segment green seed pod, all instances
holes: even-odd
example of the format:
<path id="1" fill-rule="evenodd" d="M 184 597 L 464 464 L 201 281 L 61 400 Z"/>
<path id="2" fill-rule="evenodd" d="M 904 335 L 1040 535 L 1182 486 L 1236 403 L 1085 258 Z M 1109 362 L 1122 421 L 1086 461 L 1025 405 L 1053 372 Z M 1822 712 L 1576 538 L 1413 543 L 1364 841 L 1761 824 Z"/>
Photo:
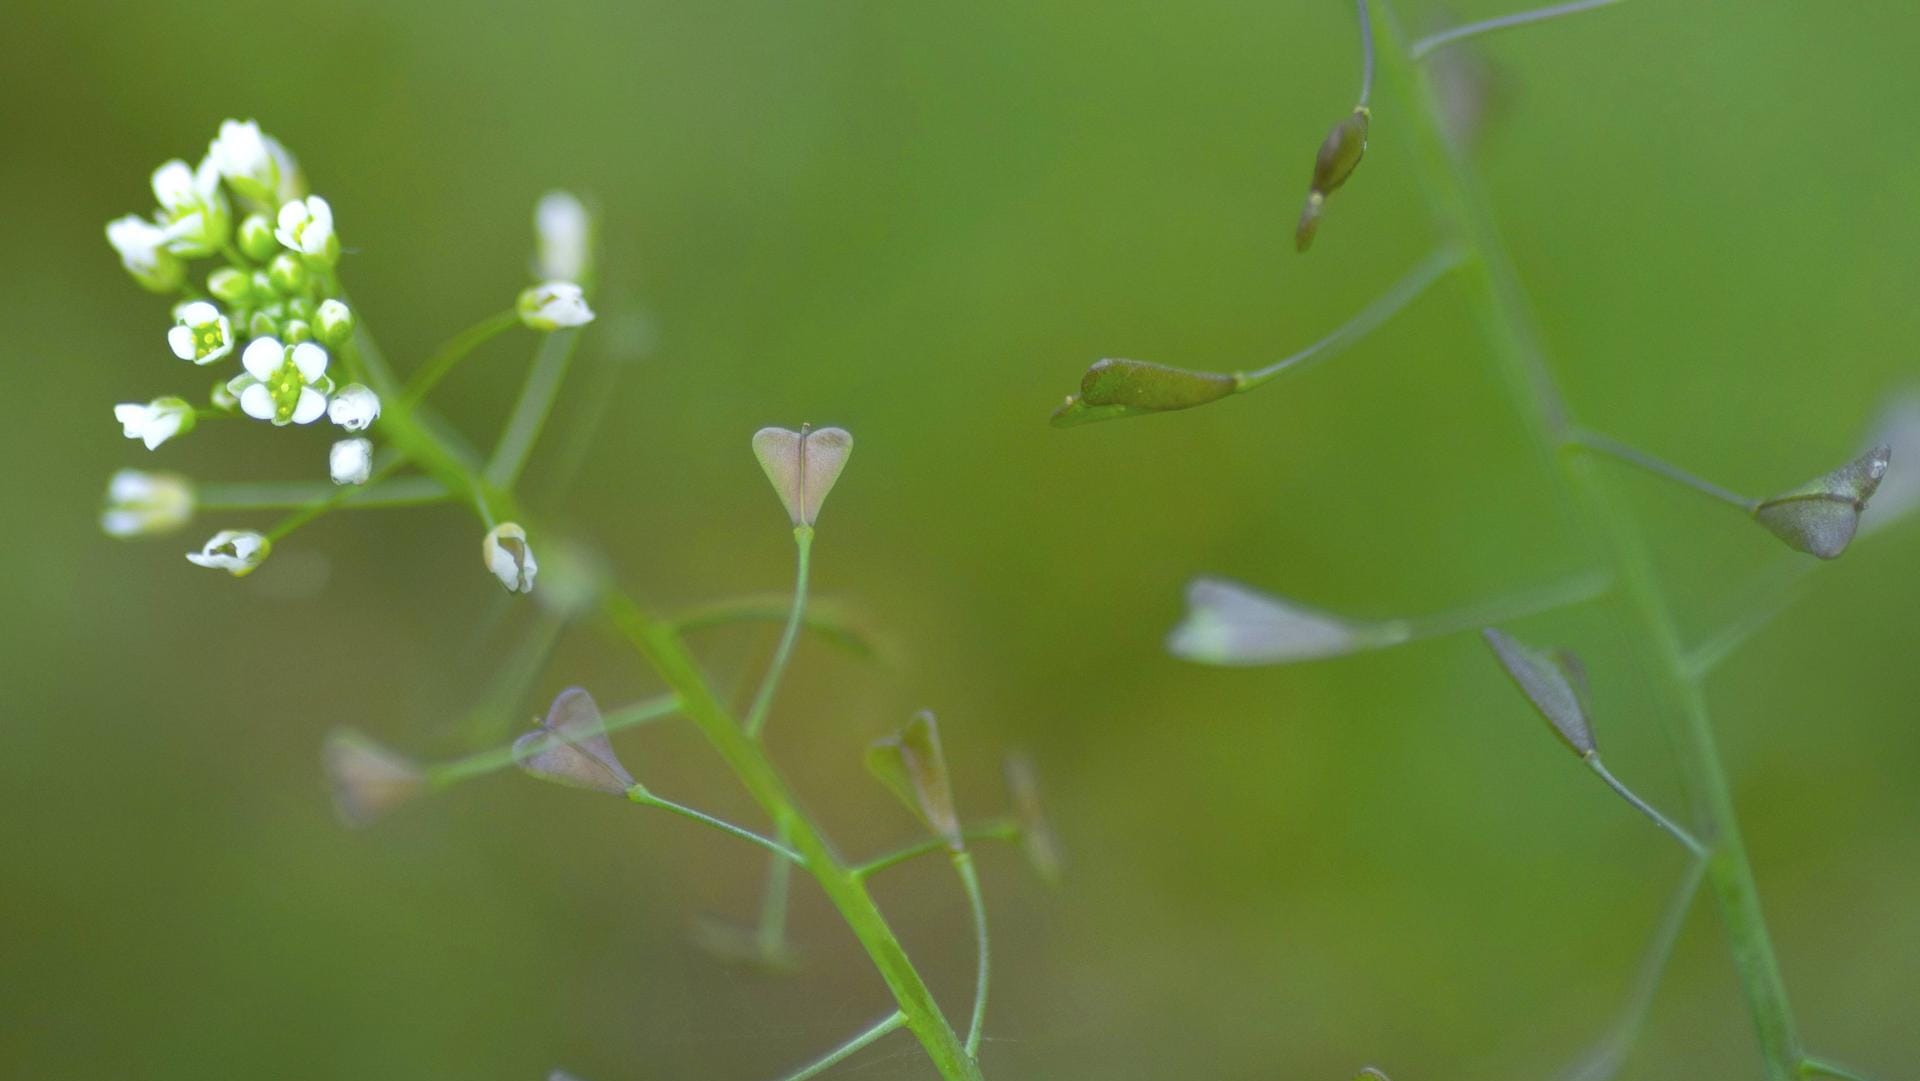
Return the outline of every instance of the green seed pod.
<path id="1" fill-rule="evenodd" d="M 1113 358 L 1096 361 L 1084 374 L 1079 395 L 1071 396 L 1052 414 L 1054 426 L 1067 426 L 1114 418 L 1190 408 L 1223 398 L 1239 390 L 1239 380 L 1231 374 L 1185 370 L 1150 362 Z"/>
<path id="2" fill-rule="evenodd" d="M 866 754 L 866 764 L 870 772 L 886 785 L 903 803 L 956 851 L 964 846 L 934 715 L 928 711 L 920 711 L 897 733 L 873 743 Z"/>
<path id="3" fill-rule="evenodd" d="M 1327 196 L 1344 184 L 1364 155 L 1367 145 L 1370 121 L 1370 110 L 1361 105 L 1331 130 L 1321 145 L 1316 158 L 1309 194 L 1296 228 L 1296 246 L 1298 251 L 1307 251 L 1315 237 Z"/>
<path id="4" fill-rule="evenodd" d="M 1758 502 L 1752 512 L 1758 522 L 1794 549 L 1825 559 L 1835 559 L 1844 552 L 1857 532 L 1862 511 L 1886 474 L 1891 461 L 1891 446 L 1882 445 L 1828 474 L 1795 489 Z"/>

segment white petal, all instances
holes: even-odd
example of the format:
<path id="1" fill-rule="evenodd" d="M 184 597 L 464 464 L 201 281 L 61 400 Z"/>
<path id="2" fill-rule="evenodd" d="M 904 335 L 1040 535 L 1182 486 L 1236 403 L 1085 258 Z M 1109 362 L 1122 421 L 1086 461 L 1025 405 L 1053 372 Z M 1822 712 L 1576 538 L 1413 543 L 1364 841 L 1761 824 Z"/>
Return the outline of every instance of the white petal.
<path id="1" fill-rule="evenodd" d="M 195 334 L 193 328 L 185 325 L 177 325 L 168 331 L 167 338 L 170 349 L 178 358 L 190 361 L 195 360 Z"/>
<path id="2" fill-rule="evenodd" d="M 176 313 L 176 317 L 180 322 L 194 326 L 215 323 L 220 317 L 219 309 L 209 302 L 203 301 L 192 301 L 181 306 Z"/>
<path id="3" fill-rule="evenodd" d="M 322 197 L 315 195 L 307 198 L 307 210 L 312 221 L 320 226 L 330 233 L 333 227 L 333 217 L 329 203 Z"/>
<path id="4" fill-rule="evenodd" d="M 152 177 L 152 187 L 159 204 L 170 211 L 191 202 L 194 196 L 194 171 L 183 161 L 176 159 L 165 163 L 156 170 Z"/>
<path id="5" fill-rule="evenodd" d="M 241 362 L 246 371 L 255 378 L 263 382 L 271 378 L 284 361 L 285 351 L 281 343 L 273 337 L 255 338 L 243 352 Z"/>
<path id="6" fill-rule="evenodd" d="M 155 487 L 152 474 L 130 469 L 118 470 L 111 478 L 108 493 L 110 501 L 118 503 L 128 503 L 148 498 L 153 494 Z"/>
<path id="7" fill-rule="evenodd" d="M 293 423 L 302 425 L 313 423 L 326 413 L 327 400 L 325 395 L 309 386 L 301 390 L 299 399 L 291 418 Z"/>
<path id="8" fill-rule="evenodd" d="M 239 396 L 239 404 L 242 411 L 248 416 L 262 420 L 272 420 L 275 416 L 275 406 L 271 394 L 263 383 L 253 383 L 242 390 Z"/>
<path id="9" fill-rule="evenodd" d="M 325 374 L 328 364 L 328 356 L 324 348 L 313 342 L 309 341 L 300 343 L 293 348 L 292 360 L 305 382 L 312 383 L 317 381 Z"/>
<path id="10" fill-rule="evenodd" d="M 145 445 L 149 450 L 153 450 L 177 434 L 181 426 L 181 416 L 176 412 L 169 410 L 155 412 L 145 427 L 142 434 Z"/>
<path id="11" fill-rule="evenodd" d="M 114 406 L 114 416 L 123 426 L 123 434 L 128 438 L 139 438 L 149 419 L 149 410 L 146 405 L 138 403 L 125 403 Z"/>
<path id="12" fill-rule="evenodd" d="M 111 509 L 103 512 L 101 519 L 102 530 L 110 536 L 118 538 L 126 538 L 138 535 L 142 529 L 142 515 L 135 511 L 118 509 Z"/>

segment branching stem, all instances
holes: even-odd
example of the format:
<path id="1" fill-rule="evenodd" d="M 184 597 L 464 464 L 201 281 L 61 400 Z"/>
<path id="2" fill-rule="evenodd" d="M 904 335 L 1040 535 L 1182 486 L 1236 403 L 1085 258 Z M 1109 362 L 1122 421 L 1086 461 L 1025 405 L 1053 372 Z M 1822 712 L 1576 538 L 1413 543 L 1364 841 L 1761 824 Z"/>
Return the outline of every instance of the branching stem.
<path id="1" fill-rule="evenodd" d="M 1405 308 L 1448 272 L 1461 264 L 1467 252 L 1457 245 L 1446 245 L 1429 254 L 1407 274 L 1348 321 L 1322 338 L 1293 354 L 1265 367 L 1253 370 L 1233 373 L 1236 394 L 1253 389 L 1293 369 L 1307 367 L 1314 361 L 1327 359 L 1368 334 Z"/>
<path id="2" fill-rule="evenodd" d="M 1496 17 L 1456 26 L 1415 41 L 1408 50 L 1413 61 L 1419 61 L 1438 49 L 1470 37 L 1533 24 L 1576 13 L 1613 5 L 1621 0 L 1574 0 L 1568 3 Z"/>
<path id="3" fill-rule="evenodd" d="M 930 838 L 885 854 L 851 868 L 851 873 L 863 880 L 879 872 L 931 853 L 951 850 L 946 838 Z M 963 828 L 962 837 L 968 841 L 979 840 L 1014 841 L 1021 837 L 1022 827 L 1018 821 L 1008 818 L 981 823 Z"/>
<path id="4" fill-rule="evenodd" d="M 1588 754 L 1583 760 L 1614 792 L 1679 842 L 1697 857 L 1704 861 L 1710 854 L 1709 850 L 1688 831 L 1678 825 L 1641 798 L 1613 775 L 1604 765 L 1597 754 Z"/>
<path id="5" fill-rule="evenodd" d="M 628 799 L 636 804 L 658 808 L 706 825 L 759 846 L 796 865 L 805 866 L 805 858 L 781 843 L 685 805 L 655 795 L 640 785 L 636 785 L 627 791 Z"/>
<path id="6" fill-rule="evenodd" d="M 779 1081 L 806 1081 L 817 1076 L 905 1024 L 906 1018 L 904 1013 L 896 1011 L 820 1058 L 796 1071 L 785 1076 Z"/>
<path id="7" fill-rule="evenodd" d="M 489 316 L 451 338 L 420 367 L 401 394 L 407 405 L 416 405 L 425 399 L 432 389 L 463 360 L 482 344 L 519 323 L 519 316 L 515 310 L 509 309 Z"/>
<path id="8" fill-rule="evenodd" d="M 977 972 L 974 1005 L 965 1046 L 968 1055 L 977 1059 L 982 1037 L 990 983 L 990 942 L 986 908 L 980 883 L 970 852 L 963 848 L 952 855 L 952 863 L 962 883 L 970 909 L 977 942 Z"/>
<path id="9" fill-rule="evenodd" d="M 1584 429 L 1575 429 L 1566 435 L 1568 445 L 1609 457 L 1670 481 L 1747 512 L 1757 506 L 1757 501 L 1743 496 L 1655 456 L 1599 433 Z"/>

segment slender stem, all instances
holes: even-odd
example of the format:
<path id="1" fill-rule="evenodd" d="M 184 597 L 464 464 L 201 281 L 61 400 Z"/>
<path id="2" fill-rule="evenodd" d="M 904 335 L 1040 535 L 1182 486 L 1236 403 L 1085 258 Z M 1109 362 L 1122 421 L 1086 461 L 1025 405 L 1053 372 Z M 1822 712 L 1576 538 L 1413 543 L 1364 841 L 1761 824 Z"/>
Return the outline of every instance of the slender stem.
<path id="1" fill-rule="evenodd" d="M 561 329 L 546 334 L 541 341 L 509 420 L 484 471 L 484 476 L 490 484 L 508 490 L 514 486 L 555 403 L 579 335 L 578 329 Z"/>
<path id="2" fill-rule="evenodd" d="M 933 852 L 950 851 L 949 841 L 943 837 L 927 839 L 887 853 L 851 868 L 852 875 L 864 880 L 879 872 Z M 1020 837 L 1022 830 L 1020 823 L 1013 819 L 1007 818 L 964 827 L 961 835 L 966 840 L 1014 841 Z"/>
<path id="3" fill-rule="evenodd" d="M 197 488 L 195 503 L 198 510 L 225 511 L 286 510 L 300 508 L 340 493 L 341 487 L 321 482 L 204 483 Z M 429 476 L 412 476 L 349 488 L 336 506 L 340 509 L 364 509 L 427 505 L 445 502 L 450 496 L 443 484 Z"/>
<path id="4" fill-rule="evenodd" d="M 776 841 L 685 805 L 655 795 L 639 784 L 628 790 L 627 797 L 631 802 L 664 810 L 706 825 L 764 848 L 790 862 L 804 866 L 806 861 L 802 855 Z"/>
<path id="5" fill-rule="evenodd" d="M 895 1012 L 822 1057 L 792 1073 L 785 1075 L 779 1081 L 803 1081 L 815 1077 L 902 1026 L 906 1021 L 906 1015 L 899 1011 Z"/>
<path id="6" fill-rule="evenodd" d="M 986 908 L 977 872 L 970 853 L 963 848 L 952 855 L 952 862 L 963 885 L 971 911 L 978 949 L 976 986 L 974 1004 L 965 1047 L 968 1055 L 977 1059 L 982 1036 L 990 981 L 990 947 Z"/>
<path id="7" fill-rule="evenodd" d="M 408 381 L 401 395 L 409 405 L 418 405 L 434 387 L 477 347 L 519 323 L 518 313 L 512 308 L 489 316 L 457 334 L 441 346 Z"/>
<path id="8" fill-rule="evenodd" d="M 1446 245 L 1429 254 L 1407 274 L 1348 321 L 1319 340 L 1291 355 L 1265 367 L 1245 372 L 1235 372 L 1236 392 L 1246 391 L 1265 383 L 1290 370 L 1308 366 L 1311 361 L 1328 359 L 1342 349 L 1363 337 L 1405 308 L 1448 272 L 1462 263 L 1465 251 L 1456 245 Z"/>
<path id="9" fill-rule="evenodd" d="M 1421 39 L 1413 43 L 1409 50 L 1412 59 L 1417 62 L 1438 49 L 1466 38 L 1546 21 L 1562 16 L 1613 5 L 1621 0 L 1573 0 L 1573 2 L 1482 20 L 1447 29 Z"/>
<path id="10" fill-rule="evenodd" d="M 811 526 L 801 525 L 792 530 L 796 546 L 796 571 L 792 605 L 780 640 L 744 720 L 748 736 L 757 738 L 761 734 L 773 699 L 797 638 L 806 607 L 810 562 L 810 551 L 814 532 Z"/>
<path id="11" fill-rule="evenodd" d="M 1583 760 L 1612 790 L 1636 809 L 1640 811 L 1694 854 L 1704 860 L 1710 855 L 1710 851 L 1689 832 L 1672 821 L 1641 798 L 1615 777 L 1604 765 L 1598 755 L 1589 753 Z"/>
<path id="12" fill-rule="evenodd" d="M 300 528 L 350 500 L 361 487 L 356 485 L 338 485 L 330 492 L 308 501 L 271 528 L 265 535 L 269 542 L 279 542 Z M 371 486 L 379 483 L 406 462 L 403 454 L 392 454 L 372 472 L 367 483 Z"/>
<path id="13" fill-rule="evenodd" d="M 1612 586 L 1611 576 L 1604 572 L 1595 571 L 1545 586 L 1405 621 L 1409 638 L 1416 639 L 1439 637 L 1511 621 L 1580 604 L 1605 595 Z"/>
<path id="14" fill-rule="evenodd" d="M 1359 107 L 1366 108 L 1369 102 L 1374 79 L 1375 63 L 1375 48 L 1370 15 L 1367 0 L 1356 0 L 1356 8 L 1362 47 L 1362 76 L 1361 87 L 1357 103 Z"/>
<path id="15" fill-rule="evenodd" d="M 515 761 L 514 748 L 510 745 L 489 749 L 446 762 L 429 765 L 424 770 L 429 785 L 437 789 L 476 777 L 493 773 L 513 765 Z M 602 716 L 602 726 L 605 731 L 612 732 L 647 723 L 672 715 L 678 711 L 678 698 L 673 695 L 665 695 L 633 704 Z"/>
<path id="16" fill-rule="evenodd" d="M 1708 823 L 1714 846 L 1707 869 L 1731 943 L 1735 966 L 1756 1031 L 1767 1081 L 1790 1081 L 1801 1058 L 1792 1012 L 1758 899 L 1758 893 L 1702 690 L 1687 672 L 1677 631 L 1644 543 L 1630 517 L 1614 507 L 1586 457 L 1557 454 L 1568 428 L 1565 407 L 1548 371 L 1526 299 L 1471 164 L 1460 147 L 1449 140 L 1440 101 L 1403 48 L 1390 43 L 1381 51 L 1391 62 L 1382 66 L 1411 107 L 1408 128 L 1438 224 L 1459 237 L 1480 257 L 1467 292 L 1503 378 L 1519 402 L 1541 459 L 1549 464 L 1575 516 L 1576 535 L 1600 537 L 1640 628 L 1633 638 L 1659 677 L 1654 685 L 1679 751 L 1679 765 L 1696 817 Z M 1384 20 L 1393 36 L 1399 30 L 1390 16 Z"/>
<path id="17" fill-rule="evenodd" d="M 786 593 L 770 593 L 716 600 L 673 613 L 668 621 L 682 632 L 746 622 L 782 623 L 790 617 L 793 597 Z M 801 623 L 803 629 L 820 635 L 829 641 L 864 658 L 875 659 L 882 654 L 881 645 L 852 615 L 838 606 L 810 594 Z"/>
<path id="18" fill-rule="evenodd" d="M 1742 496 L 1664 460 L 1607 436 L 1585 429 L 1576 429 L 1566 434 L 1567 445 L 1585 449 L 1614 459 L 1706 495 L 1719 501 L 1749 512 L 1757 505 L 1755 500 Z"/>
<path id="19" fill-rule="evenodd" d="M 1800 1071 L 1803 1076 L 1829 1078 L 1838 1081 L 1871 1081 L 1866 1076 L 1830 1062 L 1811 1056 L 1804 1058 L 1800 1064 Z"/>
<path id="20" fill-rule="evenodd" d="M 1605 1081 L 1614 1076 L 1644 1026 L 1663 975 L 1704 877 L 1706 863 L 1701 859 L 1690 863 L 1679 887 L 1669 902 L 1644 956 L 1625 1007 L 1613 1026 L 1581 1059 L 1561 1075 L 1558 1081 Z"/>
<path id="21" fill-rule="evenodd" d="M 1789 561 L 1784 559 L 1744 589 L 1737 605 L 1737 613 L 1731 620 L 1687 651 L 1684 658 L 1685 669 L 1693 679 L 1703 679 L 1761 630 L 1802 597 L 1810 575 L 1821 564 L 1795 556 Z"/>
<path id="22" fill-rule="evenodd" d="M 787 918 L 792 866 L 788 861 L 775 857 L 769 860 L 767 883 L 763 896 L 757 935 L 757 942 L 762 956 L 768 958 L 778 957 L 785 952 Z M 786 830 L 783 825 L 778 832 L 778 839 L 784 844 L 788 839 Z"/>

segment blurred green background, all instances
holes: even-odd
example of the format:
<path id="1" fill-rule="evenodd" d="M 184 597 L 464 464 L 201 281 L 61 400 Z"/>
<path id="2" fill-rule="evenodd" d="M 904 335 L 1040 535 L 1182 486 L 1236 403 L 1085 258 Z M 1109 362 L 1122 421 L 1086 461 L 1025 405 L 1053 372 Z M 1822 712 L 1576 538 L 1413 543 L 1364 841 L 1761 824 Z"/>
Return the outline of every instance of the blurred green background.
<path id="1" fill-rule="evenodd" d="M 1053 431 L 1046 413 L 1105 354 L 1221 369 L 1267 362 L 1326 332 L 1407 268 L 1433 242 L 1395 99 L 1377 102 L 1372 149 L 1305 258 L 1290 243 L 1315 145 L 1353 100 L 1353 15 L 1345 3 L 448 3 L 59 5 L 13 2 L 0 43 L 7 402 L 8 599 L 0 615 L 8 753 L 0 758 L 0 1074 L 70 1078 L 536 1078 L 557 1064 L 589 1079 L 769 1078 L 886 1012 L 884 990 L 826 904 L 802 885 L 794 919 L 807 967 L 783 979 L 720 967 L 688 942 L 699 915 L 750 916 L 763 863 L 751 851 L 678 820 L 503 775 L 355 832 L 334 823 L 317 764 L 322 734 L 343 722 L 429 756 L 505 739 L 568 683 L 618 704 L 658 686 L 589 627 L 568 631 L 532 693 L 473 723 L 485 683 L 537 621 L 482 574 L 471 516 L 453 507 L 335 516 L 291 539 L 258 576 L 235 582 L 179 558 L 232 515 L 144 545 L 108 541 L 94 523 L 106 476 L 129 464 L 224 480 L 317 478 L 327 434 L 214 425 L 152 454 L 118 437 L 110 405 L 201 385 L 162 346 L 165 304 L 128 283 L 100 232 L 108 218 L 147 208 L 153 166 L 202 153 L 222 117 L 254 117 L 291 147 L 336 210 L 356 301 L 403 364 L 509 299 L 524 281 L 532 201 L 554 185 L 587 193 L 604 213 L 605 283 L 575 386 L 620 365 L 608 422 L 572 483 L 552 446 L 533 461 L 525 498 L 598 540 L 631 589 L 662 607 L 787 586 L 791 545 L 746 442 L 760 424 L 842 423 L 860 447 L 821 521 L 816 588 L 863 610 L 899 647 L 887 666 L 804 642 L 772 728 L 776 752 L 844 849 L 863 854 L 911 836 L 910 822 L 860 770 L 859 747 L 918 706 L 939 710 L 965 809 L 999 811 L 998 753 L 1019 745 L 1037 757 L 1072 865 L 1058 892 L 1039 886 L 1010 850 L 983 853 L 998 959 L 986 1068 L 992 1078 L 1342 1078 L 1373 1061 L 1402 1081 L 1548 1077 L 1609 1021 L 1683 860 L 1549 739 L 1470 635 L 1309 667 L 1216 672 L 1162 653 L 1187 578 L 1206 571 L 1363 616 L 1429 612 L 1578 571 L 1580 555 L 1452 284 L 1330 366 L 1183 416 Z M 1883 396 L 1915 375 L 1920 325 L 1920 142 L 1910 137 L 1920 13 L 1898 4 L 1641 3 L 1487 41 L 1479 51 L 1495 94 L 1478 157 L 1570 398 L 1583 419 L 1747 492 L 1786 487 L 1845 459 Z M 1879 534 L 1815 577 L 1812 595 L 1713 677 L 1709 692 L 1784 967 L 1810 1044 L 1887 1079 L 1920 1062 L 1920 741 L 1913 724 L 1917 529 Z M 1699 905 L 1626 1078 L 1755 1077 L 1757 1058 L 1715 914 Z M 1627 477 L 1690 636 L 1702 634 L 1779 547 L 1732 513 Z M 1620 623 L 1604 606 L 1515 626 L 1586 654 L 1615 771 L 1674 808 L 1679 786 Z M 938 992 L 964 1013 L 972 954 L 961 895 L 937 860 L 884 878 L 878 892 Z M 669 724 L 618 741 L 655 790 L 752 823 L 755 813 L 690 729 Z M 439 395 L 464 431 L 491 440 L 532 346 L 523 333 L 491 345 Z M 749 684 L 770 641 L 765 630 L 710 633 L 699 644 L 722 687 Z M 912 1041 L 898 1034 L 843 1070 L 848 1078 L 931 1078 Z M 1403 3 L 1416 28 L 1511 10 L 1503 2 Z M 583 389 L 557 415 L 562 434 L 595 394 Z"/>

